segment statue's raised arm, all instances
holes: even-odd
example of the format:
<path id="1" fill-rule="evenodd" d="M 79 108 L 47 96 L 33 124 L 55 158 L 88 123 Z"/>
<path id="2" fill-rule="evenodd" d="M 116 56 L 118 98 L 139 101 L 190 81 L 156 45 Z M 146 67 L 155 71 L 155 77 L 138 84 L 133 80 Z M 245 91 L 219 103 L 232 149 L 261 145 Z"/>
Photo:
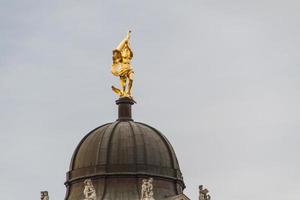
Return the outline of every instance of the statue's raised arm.
<path id="1" fill-rule="evenodd" d="M 128 31 L 127 35 L 126 36 L 120 43 L 116 49 L 120 51 L 122 51 L 123 47 L 124 48 L 126 42 L 129 46 L 129 43 L 131 31 Z"/>

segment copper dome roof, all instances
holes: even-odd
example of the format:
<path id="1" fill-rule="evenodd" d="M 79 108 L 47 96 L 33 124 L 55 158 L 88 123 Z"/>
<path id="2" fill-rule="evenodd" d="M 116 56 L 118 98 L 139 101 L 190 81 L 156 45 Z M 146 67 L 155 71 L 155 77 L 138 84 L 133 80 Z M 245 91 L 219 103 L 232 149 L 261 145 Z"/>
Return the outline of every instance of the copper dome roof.
<path id="1" fill-rule="evenodd" d="M 131 118 L 131 105 L 133 102 L 129 99 L 118 100 L 119 108 L 119 118 L 117 121 L 103 125 L 93 130 L 83 138 L 77 147 L 73 155 L 70 166 L 70 170 L 67 174 L 67 179 L 66 183 L 68 190 L 67 189 L 66 199 L 71 200 L 80 199 L 82 194 L 82 184 L 85 179 L 91 178 L 97 190 L 97 195 L 102 197 L 99 199 L 139 199 L 140 195 L 139 193 L 140 183 L 143 178 L 151 177 L 155 179 L 156 185 L 155 189 L 156 199 L 161 199 L 165 197 L 182 193 L 185 186 L 182 177 L 176 155 L 171 145 L 164 135 L 154 128 L 143 123 L 133 121 Z"/>

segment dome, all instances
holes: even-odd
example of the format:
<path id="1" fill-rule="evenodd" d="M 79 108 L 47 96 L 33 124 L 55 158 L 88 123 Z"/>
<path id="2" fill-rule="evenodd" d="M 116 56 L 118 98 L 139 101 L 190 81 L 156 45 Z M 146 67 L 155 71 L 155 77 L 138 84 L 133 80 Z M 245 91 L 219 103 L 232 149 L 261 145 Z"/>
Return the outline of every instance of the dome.
<path id="1" fill-rule="evenodd" d="M 133 121 L 131 117 L 131 106 L 134 102 L 128 98 L 117 100 L 119 107 L 119 118 L 117 121 L 103 125 L 93 130 L 82 139 L 75 150 L 71 161 L 66 183 L 67 189 L 66 199 L 73 200 L 82 198 L 83 183 L 85 179 L 91 178 L 99 196 L 103 199 L 126 199 L 130 200 L 135 199 L 140 199 L 140 187 L 142 179 L 151 177 L 155 180 L 154 189 L 155 199 L 162 199 L 166 197 L 181 194 L 185 186 L 175 153 L 171 145 L 164 135 L 154 128 L 144 123 Z"/>

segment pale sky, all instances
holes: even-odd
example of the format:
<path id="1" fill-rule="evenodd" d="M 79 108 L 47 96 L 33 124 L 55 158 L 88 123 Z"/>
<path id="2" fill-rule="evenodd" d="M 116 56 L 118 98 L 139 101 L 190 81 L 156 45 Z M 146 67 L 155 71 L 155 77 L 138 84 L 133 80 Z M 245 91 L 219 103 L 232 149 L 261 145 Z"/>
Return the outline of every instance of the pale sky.
<path id="1" fill-rule="evenodd" d="M 184 192 L 193 200 L 198 199 L 198 185 L 202 184 L 209 189 L 213 200 L 268 200 L 272 199 L 299 200 L 300 196 L 300 104 L 300 2 L 290 0 L 204 0 L 186 1 L 172 0 L 130 1 L 88 0 L 84 1 L 40 0 L 0 0 L 0 128 L 0 199 L 20 199 L 32 200 L 40 198 L 40 190 L 49 190 L 51 200 L 63 199 L 65 194 L 65 177 L 73 151 L 82 137 L 97 126 L 116 119 L 115 95 L 110 88 L 111 84 L 118 85 L 118 80 L 110 73 L 111 53 L 128 30 L 132 30 L 132 48 L 134 52 L 133 66 L 135 71 L 134 98 L 138 103 L 133 108 L 134 120 L 147 123 L 163 132 L 175 149 L 187 188 Z"/>

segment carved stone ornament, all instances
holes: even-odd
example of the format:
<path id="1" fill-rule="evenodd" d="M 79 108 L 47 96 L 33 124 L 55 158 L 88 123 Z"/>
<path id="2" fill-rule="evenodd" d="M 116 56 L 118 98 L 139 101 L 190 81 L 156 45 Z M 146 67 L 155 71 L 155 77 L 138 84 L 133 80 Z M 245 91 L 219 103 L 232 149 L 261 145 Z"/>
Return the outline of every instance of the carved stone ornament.
<path id="1" fill-rule="evenodd" d="M 41 191 L 41 200 L 49 200 L 49 198 L 48 191 Z"/>
<path id="2" fill-rule="evenodd" d="M 96 191 L 92 183 L 91 179 L 86 179 L 84 182 L 84 192 L 83 190 L 84 196 L 84 200 L 96 200 Z"/>
<path id="3" fill-rule="evenodd" d="M 211 198 L 211 196 L 207 193 L 209 193 L 208 189 L 205 188 L 204 190 L 203 185 L 200 185 L 199 188 L 199 200 L 210 200 Z"/>
<path id="4" fill-rule="evenodd" d="M 142 182 L 141 196 L 141 200 L 155 200 L 153 196 L 154 196 L 153 189 L 153 178 L 148 178 L 150 179 L 144 179 L 142 180 L 143 184 Z"/>

